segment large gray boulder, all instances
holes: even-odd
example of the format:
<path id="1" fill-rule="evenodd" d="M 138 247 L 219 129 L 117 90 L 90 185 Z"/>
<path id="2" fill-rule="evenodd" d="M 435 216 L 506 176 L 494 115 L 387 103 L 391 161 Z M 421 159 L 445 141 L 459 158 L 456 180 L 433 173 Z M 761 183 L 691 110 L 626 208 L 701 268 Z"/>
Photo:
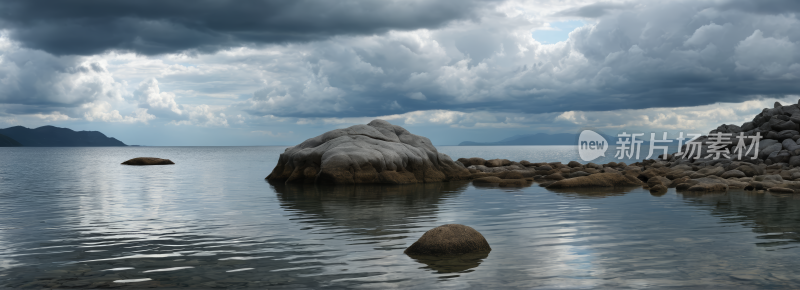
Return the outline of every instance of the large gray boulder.
<path id="1" fill-rule="evenodd" d="M 467 179 L 470 174 L 464 165 L 437 151 L 428 138 L 412 134 L 400 126 L 393 125 L 385 121 L 376 119 L 366 125 L 356 125 L 343 129 L 337 129 L 309 139 L 298 145 L 288 148 L 280 157 L 278 163 L 272 172 L 266 179 L 273 181 L 284 181 L 288 183 L 312 183 L 351 184 L 374 183 L 401 184 L 445 181 Z"/>

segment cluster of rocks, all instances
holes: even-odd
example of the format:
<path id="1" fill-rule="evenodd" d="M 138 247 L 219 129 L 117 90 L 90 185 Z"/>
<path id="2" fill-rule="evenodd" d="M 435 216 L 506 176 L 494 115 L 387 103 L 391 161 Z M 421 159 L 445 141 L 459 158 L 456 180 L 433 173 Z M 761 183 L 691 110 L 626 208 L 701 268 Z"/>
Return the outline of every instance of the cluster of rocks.
<path id="1" fill-rule="evenodd" d="M 548 188 L 608 187 L 613 186 L 642 186 L 654 192 L 662 192 L 669 188 L 690 191 L 725 191 L 729 189 L 762 190 L 780 193 L 793 193 L 800 190 L 800 104 L 785 105 L 776 102 L 773 108 L 766 108 L 749 122 L 740 125 L 724 124 L 694 141 L 701 144 L 699 151 L 687 152 L 690 148 L 685 144 L 681 147 L 682 154 L 667 154 L 654 159 L 629 164 L 612 162 L 601 165 L 590 163 L 585 165 L 574 161 L 564 165 L 559 162 L 549 163 L 512 162 L 507 160 L 485 160 L 478 158 L 462 158 L 457 160 L 469 168 L 474 185 L 496 184 L 500 186 L 513 186 L 522 184 L 522 180 L 530 182 L 536 180 Z M 727 151 L 727 157 L 709 150 L 709 145 L 720 144 L 715 137 L 720 133 L 729 133 L 727 144 L 722 143 L 718 150 Z M 738 150 L 740 135 L 745 136 L 742 140 L 744 148 L 740 157 Z"/>
<path id="2" fill-rule="evenodd" d="M 667 188 L 675 188 L 679 191 L 702 192 L 718 192 L 736 189 L 767 191 L 779 193 L 793 193 L 800 190 L 800 167 L 794 168 L 785 163 L 779 163 L 768 165 L 722 159 L 694 163 L 676 162 L 651 159 L 631 164 L 611 162 L 604 164 L 589 163 L 585 165 L 575 161 L 564 164 L 560 162 L 540 163 L 533 163 L 526 161 L 514 162 L 504 159 L 484 160 L 480 158 L 462 158 L 457 161 L 466 165 L 475 186 L 529 186 L 535 181 L 547 189 L 641 186 L 655 193 L 666 192 Z"/>
<path id="3" fill-rule="evenodd" d="M 713 136 L 718 133 L 730 133 L 730 143 L 721 148 L 731 153 L 727 159 L 741 161 L 756 164 L 764 164 L 768 165 L 784 163 L 794 167 L 800 166 L 800 116 L 800 104 L 783 105 L 776 101 L 773 109 L 766 108 L 749 122 L 744 123 L 740 126 L 729 124 L 724 124 L 713 130 L 706 136 L 699 137 L 696 141 L 707 145 L 713 142 Z M 700 158 L 696 158 L 696 154 L 689 156 L 679 156 L 670 155 L 666 158 L 671 162 L 704 163 L 713 159 L 713 154 L 709 154 L 707 146 L 701 146 Z M 733 154 L 735 148 L 739 142 L 739 138 L 735 138 L 741 134 L 747 137 L 743 139 L 746 146 L 751 147 L 754 136 L 760 136 L 757 153 L 754 147 L 749 153 L 739 158 L 738 152 Z M 687 148 L 685 144 L 682 148 L 683 153 Z"/>

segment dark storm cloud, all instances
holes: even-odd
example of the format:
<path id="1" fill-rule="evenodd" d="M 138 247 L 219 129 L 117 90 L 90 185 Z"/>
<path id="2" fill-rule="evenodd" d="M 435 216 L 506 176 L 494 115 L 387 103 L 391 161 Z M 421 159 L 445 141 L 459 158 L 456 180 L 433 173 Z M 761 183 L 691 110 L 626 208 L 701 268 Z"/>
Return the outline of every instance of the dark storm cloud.
<path id="1" fill-rule="evenodd" d="M 337 35 L 367 35 L 385 32 L 392 29 L 405 30 L 424 28 L 435 28 L 454 20 L 475 18 L 484 2 L 469 0 L 412 1 L 336 1 L 314 0 L 278 1 L 153 1 L 148 0 L 116 1 L 46 1 L 11 0 L 0 2 L 0 25 L 10 30 L 10 36 L 27 47 L 43 50 L 56 55 L 90 55 L 113 49 L 126 50 L 149 55 L 187 50 L 210 51 L 237 45 L 318 40 Z"/>
<path id="2" fill-rule="evenodd" d="M 583 27 L 571 33 L 567 42 L 546 47 L 518 38 L 510 28 L 500 29 L 487 25 L 479 27 L 459 27 L 459 31 L 468 31 L 464 39 L 485 42 L 489 53 L 469 54 L 457 45 L 462 39 L 447 40 L 453 36 L 446 29 L 429 35 L 404 36 L 397 34 L 371 40 L 368 46 L 357 41 L 310 44 L 308 56 L 297 61 L 314 68 L 306 73 L 309 77 L 278 78 L 280 85 L 263 89 L 264 93 L 246 101 L 242 109 L 252 114 L 300 117 L 349 117 L 397 114 L 418 110 L 444 109 L 468 112 L 480 110 L 519 113 L 553 113 L 576 110 L 589 111 L 695 106 L 724 102 L 739 102 L 765 97 L 779 97 L 800 93 L 800 21 L 791 15 L 777 14 L 769 15 L 719 7 L 716 2 L 679 1 L 662 3 L 652 2 L 617 10 L 599 17 L 597 24 Z M 487 31 L 496 32 L 490 41 L 476 36 Z M 594 12 L 612 8 L 600 5 Z M 426 98 L 411 98 L 418 93 Z M 319 87 L 309 91 L 312 83 Z"/>
<path id="3" fill-rule="evenodd" d="M 746 12 L 753 12 L 767 14 L 772 14 L 793 13 L 800 12 L 800 1 L 792 0 L 760 0 L 756 1 L 736 0 L 731 0 L 721 5 L 721 9 L 734 9 Z"/>

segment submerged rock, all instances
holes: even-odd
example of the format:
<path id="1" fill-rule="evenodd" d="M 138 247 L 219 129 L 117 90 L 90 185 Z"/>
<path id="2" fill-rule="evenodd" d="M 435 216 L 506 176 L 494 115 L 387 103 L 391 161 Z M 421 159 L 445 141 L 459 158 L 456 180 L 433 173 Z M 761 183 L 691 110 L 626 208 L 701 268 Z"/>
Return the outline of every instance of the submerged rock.
<path id="1" fill-rule="evenodd" d="M 471 174 L 461 162 L 455 162 L 448 156 L 437 151 L 428 138 L 412 134 L 400 126 L 396 126 L 382 120 L 374 120 L 366 125 L 357 125 L 342 129 L 333 130 L 309 139 L 298 145 L 288 148 L 280 157 L 277 165 L 266 179 L 273 181 L 284 181 L 288 183 L 315 183 L 348 184 L 377 183 L 398 184 L 433 182 L 467 179 Z"/>
<path id="2" fill-rule="evenodd" d="M 168 165 L 175 164 L 175 163 L 168 159 L 164 159 L 151 157 L 138 157 L 126 161 L 120 164 L 127 165 Z"/>
<path id="3" fill-rule="evenodd" d="M 793 189 L 781 187 L 772 187 L 768 189 L 769 192 L 780 193 L 786 193 L 793 194 L 795 191 Z"/>
<path id="4" fill-rule="evenodd" d="M 548 189 L 565 188 L 592 187 L 603 187 L 626 186 L 634 186 L 644 184 L 639 180 L 633 176 L 617 173 L 598 173 L 592 175 L 560 180 L 547 186 Z"/>
<path id="5" fill-rule="evenodd" d="M 404 251 L 405 254 L 412 255 L 439 255 L 462 254 L 491 252 L 491 248 L 485 238 L 476 230 L 468 226 L 457 224 L 446 224 L 430 230 L 425 233 L 414 243 Z"/>

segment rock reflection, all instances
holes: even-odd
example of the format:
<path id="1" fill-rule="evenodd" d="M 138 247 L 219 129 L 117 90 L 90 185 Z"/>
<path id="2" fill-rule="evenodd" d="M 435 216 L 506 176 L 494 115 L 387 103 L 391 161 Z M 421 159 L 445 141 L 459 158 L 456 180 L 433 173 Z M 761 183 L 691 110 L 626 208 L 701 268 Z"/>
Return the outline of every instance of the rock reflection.
<path id="1" fill-rule="evenodd" d="M 638 186 L 627 186 L 625 187 L 604 187 L 582 188 L 573 188 L 551 189 L 546 189 L 549 191 L 555 192 L 565 196 L 580 198 L 603 198 L 613 196 L 621 196 L 626 194 L 636 189 L 642 188 Z"/>
<path id="2" fill-rule="evenodd" d="M 280 182 L 269 182 L 281 203 L 281 207 L 301 213 L 305 217 L 299 222 L 312 223 L 327 227 L 334 226 L 340 226 L 359 234 L 378 236 L 399 232 L 390 230 L 391 226 L 404 227 L 421 218 L 429 218 L 434 219 L 440 203 L 445 199 L 464 191 L 470 185 L 467 180 L 457 182 L 446 182 L 399 185 L 374 185 L 370 184 L 350 185 L 285 184 Z"/>
<path id="3" fill-rule="evenodd" d="M 418 262 L 427 265 L 423 268 L 433 269 L 439 273 L 450 273 L 459 272 L 464 273 L 474 271 L 470 269 L 477 268 L 490 253 L 486 252 L 484 253 L 476 253 L 456 255 L 435 256 L 425 255 L 419 255 L 409 254 L 408 256 Z"/>
<path id="4" fill-rule="evenodd" d="M 758 239 L 766 240 L 755 244 L 760 247 L 777 247 L 800 242 L 800 196 L 792 195 L 750 192 L 737 190 L 724 193 L 681 193 L 682 197 L 693 204 L 708 207 L 714 216 L 721 217 L 723 223 L 745 224 L 752 228 L 753 232 L 759 234 Z"/>

